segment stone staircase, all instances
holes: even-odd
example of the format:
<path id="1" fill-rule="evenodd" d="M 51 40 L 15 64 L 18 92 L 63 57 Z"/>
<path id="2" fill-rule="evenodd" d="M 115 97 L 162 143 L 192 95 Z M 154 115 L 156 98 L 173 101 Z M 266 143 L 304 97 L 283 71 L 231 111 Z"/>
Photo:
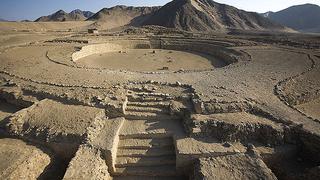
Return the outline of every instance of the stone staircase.
<path id="1" fill-rule="evenodd" d="M 135 138 L 131 137 L 121 137 L 118 148 L 116 164 L 115 163 L 116 171 L 116 175 L 129 175 L 152 176 L 176 176 L 175 165 L 175 150 L 172 138 L 162 137 L 163 138 L 145 137 L 142 138 L 138 137 Z"/>
<path id="2" fill-rule="evenodd" d="M 119 141 L 115 166 L 114 179 L 160 179 L 184 179 L 176 172 L 176 159 L 174 142 L 171 133 L 169 133 L 169 127 L 178 127 L 173 123 L 177 123 L 177 117 L 170 116 L 169 111 L 169 100 L 171 99 L 168 95 L 146 92 L 132 92 L 128 94 L 128 101 L 125 116 L 126 120 L 119 135 Z"/>
<path id="3" fill-rule="evenodd" d="M 164 119 L 176 119 L 179 117 L 170 116 L 169 111 L 169 103 L 173 98 L 169 96 L 171 95 L 159 93 L 143 92 L 139 92 L 129 91 L 128 100 L 125 116 L 126 119 L 131 120 L 158 120 L 160 121 Z"/>

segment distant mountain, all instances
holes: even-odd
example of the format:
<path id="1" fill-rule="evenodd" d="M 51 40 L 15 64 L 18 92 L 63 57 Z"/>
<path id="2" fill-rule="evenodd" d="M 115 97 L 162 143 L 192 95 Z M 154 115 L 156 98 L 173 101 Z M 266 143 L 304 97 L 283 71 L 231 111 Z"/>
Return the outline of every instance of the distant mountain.
<path id="1" fill-rule="evenodd" d="M 211 0 L 174 0 L 164 6 L 156 12 L 149 18 L 143 22 L 143 25 L 157 25 L 167 27 L 180 29 L 190 31 L 226 31 L 231 29 L 250 30 L 284 31 L 290 31 L 290 29 L 285 27 L 266 18 L 262 17 L 258 14 L 253 12 L 247 12 L 228 5 L 222 4 L 217 3 Z"/>
<path id="2" fill-rule="evenodd" d="M 0 22 L 7 22 L 7 20 L 0 18 Z"/>
<path id="3" fill-rule="evenodd" d="M 118 6 L 117 6 L 109 8 L 105 8 L 101 10 L 92 16 L 87 20 L 92 21 L 97 21 L 97 26 L 102 26 L 109 29 L 126 25 L 138 26 L 142 24 L 146 19 L 150 17 L 150 15 L 159 9 L 161 8 L 159 7 L 136 7 Z"/>
<path id="4" fill-rule="evenodd" d="M 269 11 L 265 13 L 260 14 L 262 15 L 262 16 L 267 18 L 273 14 L 275 13 L 271 11 Z"/>
<path id="5" fill-rule="evenodd" d="M 94 13 L 90 11 L 82 11 L 78 9 L 72 11 L 68 14 L 73 15 L 71 14 L 75 15 L 78 14 L 82 14 L 84 17 L 89 18 L 95 14 L 96 13 Z"/>
<path id="6" fill-rule="evenodd" d="M 231 6 L 217 3 L 211 0 L 174 0 L 162 7 L 139 7 L 117 6 L 109 8 L 105 8 L 94 14 L 93 13 L 79 10 L 75 10 L 69 13 L 67 13 L 61 10 L 51 15 L 41 17 L 35 21 L 79 21 L 87 19 L 89 21 L 96 21 L 89 26 L 91 27 L 102 29 L 107 29 L 118 28 L 124 26 L 134 26 L 155 25 L 189 31 L 218 31 L 223 32 L 231 30 L 242 30 L 265 31 L 293 31 L 293 30 L 284 26 L 274 22 L 267 18 L 263 17 L 256 13 L 243 11 Z"/>
<path id="7" fill-rule="evenodd" d="M 60 10 L 58 11 L 53 14 L 47 16 L 43 16 L 37 19 L 36 22 L 44 22 L 55 21 L 59 22 L 68 21 L 83 21 L 95 14 L 89 11 L 82 11 L 78 9 L 68 13 L 64 12 L 66 11 Z"/>
<path id="8" fill-rule="evenodd" d="M 271 12 L 263 13 L 262 15 L 270 19 L 283 25 L 302 32 L 319 32 L 320 34 L 320 6 L 311 4 L 303 4 L 305 5 L 301 5 L 293 6 L 278 12 Z"/>

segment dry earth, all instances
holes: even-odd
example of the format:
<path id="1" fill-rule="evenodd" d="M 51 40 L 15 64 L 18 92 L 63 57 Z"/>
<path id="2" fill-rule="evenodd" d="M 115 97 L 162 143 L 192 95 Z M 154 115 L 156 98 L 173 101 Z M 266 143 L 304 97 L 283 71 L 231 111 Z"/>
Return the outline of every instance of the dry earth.
<path id="1" fill-rule="evenodd" d="M 185 70 L 205 70 L 212 69 L 215 67 L 220 67 L 225 65 L 224 61 L 220 61 L 214 58 L 207 55 L 203 54 L 188 52 L 168 50 L 156 49 L 134 49 L 136 50 L 131 50 L 112 52 L 101 54 L 94 54 L 78 60 L 77 63 L 81 66 L 97 68 L 116 69 L 120 69 L 134 71 L 159 71 L 167 69 L 168 70 L 177 71 L 182 69 Z"/>
<path id="2" fill-rule="evenodd" d="M 320 170 L 320 119 L 319 115 L 320 81 L 320 44 L 319 37 L 313 35 L 281 34 L 274 38 L 267 34 L 252 33 L 233 35 L 229 34 L 196 34 L 155 27 L 147 27 L 139 29 L 128 29 L 122 32 L 102 32 L 98 35 L 92 35 L 78 30 L 85 29 L 88 24 L 83 24 L 77 28 L 68 30 L 68 22 L 63 23 L 46 23 L 45 29 L 40 28 L 41 23 L 21 24 L 1 24 L 0 45 L 0 179 L 319 179 Z M 33 29 L 28 31 L 22 29 Z"/>

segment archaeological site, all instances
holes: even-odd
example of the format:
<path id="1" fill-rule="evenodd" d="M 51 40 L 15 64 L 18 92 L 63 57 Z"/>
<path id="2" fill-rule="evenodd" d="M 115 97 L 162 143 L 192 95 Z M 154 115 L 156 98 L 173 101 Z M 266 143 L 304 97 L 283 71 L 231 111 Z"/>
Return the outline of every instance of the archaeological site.
<path id="1" fill-rule="evenodd" d="M 147 7 L 117 6 L 103 9 L 95 14 L 78 10 L 67 13 L 61 10 L 54 14 L 42 17 L 33 22 L 0 22 L 0 179 L 9 180 L 181 180 L 320 180 L 320 34 L 307 32 L 274 21 L 261 14 L 245 11 L 209 0 L 174 0 L 163 6 Z"/>

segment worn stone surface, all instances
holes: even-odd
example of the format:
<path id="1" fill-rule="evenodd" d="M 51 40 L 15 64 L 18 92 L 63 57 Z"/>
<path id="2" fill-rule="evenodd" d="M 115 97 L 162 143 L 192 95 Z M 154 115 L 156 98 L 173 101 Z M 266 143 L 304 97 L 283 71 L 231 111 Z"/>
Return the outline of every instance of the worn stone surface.
<path id="1" fill-rule="evenodd" d="M 190 121 L 195 125 L 190 125 L 190 133 L 196 136 L 214 137 L 222 141 L 240 141 L 244 142 L 253 141 L 258 141 L 262 143 L 269 144 L 284 144 L 284 132 L 281 124 L 273 122 L 273 121 L 266 118 L 256 116 L 248 113 L 243 112 L 241 113 L 233 113 L 215 114 L 206 116 L 202 115 L 193 115 Z M 194 132 L 193 133 L 194 129 L 200 129 L 200 132 Z"/>
<path id="2" fill-rule="evenodd" d="M 93 148 L 88 147 L 84 145 L 84 146 L 79 147 L 79 148 L 74 158 L 70 162 L 66 172 L 63 179 L 66 180 L 71 180 L 75 179 L 84 180 L 88 179 L 95 180 L 104 180 L 111 179 L 110 174 L 109 176 L 108 168 L 106 164 L 104 159 L 102 159 L 102 155 L 100 151 Z"/>
<path id="3" fill-rule="evenodd" d="M 9 131 L 18 135 L 24 135 L 39 136 L 33 133 L 35 131 L 48 137 L 44 138 L 50 138 L 50 136 L 76 136 L 79 140 L 85 133 L 87 128 L 99 114 L 104 113 L 102 109 L 80 106 L 71 105 L 67 105 L 62 103 L 50 100 L 44 100 L 39 102 L 11 117 L 8 126 Z"/>
<path id="4" fill-rule="evenodd" d="M 235 180 L 248 179 L 261 179 L 276 180 L 276 177 L 271 171 L 264 163 L 261 159 L 254 158 L 244 154 L 239 154 L 235 155 L 230 155 L 213 158 L 203 158 L 199 159 L 196 163 L 195 170 L 194 179 L 200 179 L 198 180 L 207 179 L 231 179 Z"/>
<path id="5" fill-rule="evenodd" d="M 41 174 L 45 171 L 52 161 L 50 155 L 44 152 L 40 149 L 35 146 L 30 145 L 20 140 L 4 138 L 0 138 L 0 179 L 6 179 L 10 180 L 19 179 L 23 179 L 30 180 L 39 178 Z"/>

